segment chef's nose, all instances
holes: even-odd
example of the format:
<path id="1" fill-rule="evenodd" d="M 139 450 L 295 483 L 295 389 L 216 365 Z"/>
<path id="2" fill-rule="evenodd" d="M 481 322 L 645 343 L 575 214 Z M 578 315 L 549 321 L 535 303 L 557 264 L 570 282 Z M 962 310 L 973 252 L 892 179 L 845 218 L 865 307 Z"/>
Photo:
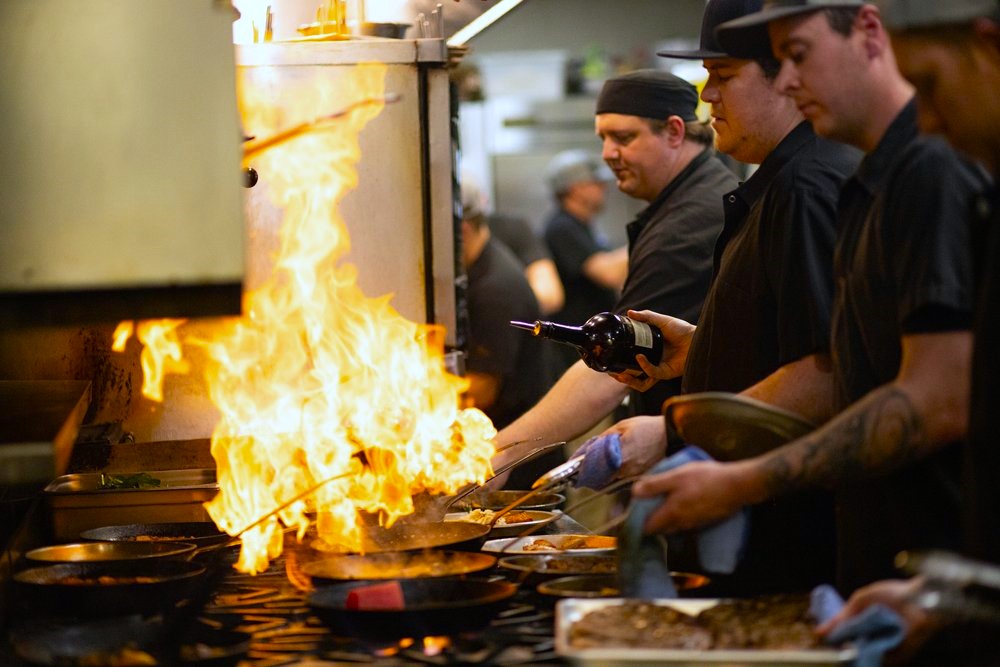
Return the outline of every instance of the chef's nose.
<path id="1" fill-rule="evenodd" d="M 606 161 L 617 160 L 620 154 L 616 145 L 611 140 L 604 140 L 602 147 L 602 159 Z"/>

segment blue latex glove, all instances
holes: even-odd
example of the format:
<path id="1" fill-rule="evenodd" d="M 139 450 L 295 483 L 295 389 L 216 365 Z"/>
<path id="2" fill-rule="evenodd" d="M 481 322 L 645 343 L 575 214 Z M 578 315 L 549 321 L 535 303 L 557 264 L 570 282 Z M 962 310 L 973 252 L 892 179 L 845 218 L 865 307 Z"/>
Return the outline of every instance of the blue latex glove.
<path id="1" fill-rule="evenodd" d="M 634 500 L 619 536 L 618 549 L 620 591 L 627 597 L 676 597 L 666 558 L 670 543 L 677 537 L 657 535 L 644 536 L 642 530 L 648 516 L 663 503 L 663 496 Z M 705 571 L 723 574 L 732 574 L 741 559 L 749 530 L 749 512 L 745 508 L 725 520 L 702 529 L 697 534 L 699 562 Z M 699 448 L 690 445 L 654 466 L 649 473 L 665 472 L 693 461 L 711 460 L 710 456 Z"/>
<path id="2" fill-rule="evenodd" d="M 881 665 L 885 654 L 900 644 L 905 635 L 905 623 L 895 612 L 882 605 L 873 605 L 858 615 L 848 619 L 836 626 L 826 637 L 827 643 L 837 645 L 853 641 L 857 649 L 856 667 L 877 667 Z M 810 611 L 814 618 L 821 624 L 833 617 L 843 607 L 844 601 L 831 586 L 824 585 L 812 590 Z"/>
<path id="3" fill-rule="evenodd" d="M 594 489 L 600 489 L 608 485 L 621 467 L 622 462 L 621 441 L 618 432 L 589 438 L 577 451 L 574 456 L 583 456 L 580 468 L 575 478 L 575 486 L 582 486 Z"/>

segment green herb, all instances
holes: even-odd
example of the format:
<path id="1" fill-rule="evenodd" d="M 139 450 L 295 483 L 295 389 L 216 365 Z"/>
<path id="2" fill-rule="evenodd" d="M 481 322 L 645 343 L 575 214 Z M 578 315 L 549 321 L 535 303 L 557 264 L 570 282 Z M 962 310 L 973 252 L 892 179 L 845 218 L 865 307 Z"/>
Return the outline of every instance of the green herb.
<path id="1" fill-rule="evenodd" d="M 151 476 L 147 473 L 143 472 L 129 475 L 114 475 L 101 473 L 100 480 L 99 489 L 132 489 L 155 488 L 162 486 L 161 480 Z"/>

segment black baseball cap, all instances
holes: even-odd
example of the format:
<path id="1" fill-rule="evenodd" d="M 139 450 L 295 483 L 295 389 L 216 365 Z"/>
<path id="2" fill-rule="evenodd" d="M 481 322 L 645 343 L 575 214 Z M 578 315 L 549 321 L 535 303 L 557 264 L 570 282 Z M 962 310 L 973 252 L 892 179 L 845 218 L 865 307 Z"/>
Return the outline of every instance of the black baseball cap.
<path id="1" fill-rule="evenodd" d="M 668 50 L 658 51 L 657 56 L 689 60 L 698 60 L 733 57 L 751 59 L 771 57 L 771 49 L 766 25 L 758 26 L 747 39 L 754 46 L 749 52 L 745 50 L 738 54 L 729 52 L 720 45 L 716 37 L 716 28 L 722 24 L 760 11 L 764 0 L 709 0 L 706 5 L 702 23 L 699 50 Z"/>
<path id="2" fill-rule="evenodd" d="M 715 36 L 722 48 L 733 54 L 733 57 L 750 57 L 737 55 L 754 51 L 759 40 L 758 30 L 767 28 L 767 24 L 775 20 L 829 8 L 860 7 L 867 3 L 863 0 L 764 0 L 762 10 L 724 23 L 716 27 Z"/>

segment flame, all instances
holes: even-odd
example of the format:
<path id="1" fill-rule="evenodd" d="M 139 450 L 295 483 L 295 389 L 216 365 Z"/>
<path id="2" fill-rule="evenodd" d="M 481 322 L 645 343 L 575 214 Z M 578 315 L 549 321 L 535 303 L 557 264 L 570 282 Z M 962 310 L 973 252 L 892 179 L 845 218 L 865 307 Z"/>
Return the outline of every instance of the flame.
<path id="1" fill-rule="evenodd" d="M 423 653 L 430 657 L 436 656 L 440 654 L 449 647 L 451 643 L 448 637 L 427 636 L 423 638 Z"/>
<path id="2" fill-rule="evenodd" d="M 130 321 L 124 321 L 118 324 L 113 334 L 112 351 L 120 353 L 125 351 L 127 342 L 133 334 L 134 330 L 134 322 Z"/>
<path id="3" fill-rule="evenodd" d="M 143 372 L 143 380 L 142 393 L 153 401 L 162 402 L 164 377 L 168 373 L 183 374 L 188 372 L 189 366 L 183 358 L 182 345 L 175 329 L 187 320 L 181 319 L 165 319 L 161 320 L 139 322 L 136 328 L 136 335 L 144 346 L 140 356 L 140 361 Z"/>
<path id="4" fill-rule="evenodd" d="M 381 110 L 381 105 L 360 106 L 338 122 L 270 149 L 257 160 L 260 172 L 268 174 L 271 197 L 285 212 L 272 276 L 260 288 L 244 296 L 244 317 L 226 322 L 210 340 L 199 341 L 210 359 L 205 371 L 209 394 L 222 416 L 211 438 L 221 494 L 205 505 L 214 521 L 232 535 L 323 480 L 350 473 L 317 489 L 310 500 L 298 501 L 243 534 L 238 570 L 251 573 L 262 571 L 282 550 L 282 524 L 295 528 L 300 539 L 309 525 L 306 510 L 318 511 L 317 533 L 323 542 L 360 550 L 360 512 L 376 514 L 384 526 L 413 511 L 413 495 L 421 492 L 452 493 L 469 482 L 482 482 L 489 473 L 495 429 L 482 411 L 458 408 L 468 381 L 446 373 L 438 328 L 409 322 L 390 306 L 391 295 L 368 299 L 357 287 L 355 266 L 341 262 L 351 244 L 337 204 L 357 184 L 358 134 Z M 310 119 L 360 100 L 383 97 L 385 65 L 358 65 L 335 87 L 311 80 L 287 94 L 280 109 L 267 90 L 255 90 L 244 81 L 240 99 L 245 126 L 251 134 L 266 136 L 287 123 L 287 115 Z"/>

